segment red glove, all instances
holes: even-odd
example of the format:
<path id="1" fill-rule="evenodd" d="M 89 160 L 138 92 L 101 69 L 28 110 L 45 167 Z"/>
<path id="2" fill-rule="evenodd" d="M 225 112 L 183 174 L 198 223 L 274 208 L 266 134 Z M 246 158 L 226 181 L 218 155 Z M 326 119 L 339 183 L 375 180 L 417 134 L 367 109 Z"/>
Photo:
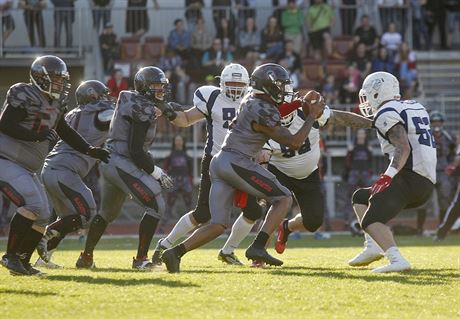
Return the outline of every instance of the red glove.
<path id="1" fill-rule="evenodd" d="M 283 117 L 288 115 L 294 111 L 302 106 L 302 104 L 300 100 L 294 100 L 293 102 L 289 103 L 285 103 L 281 104 L 278 108 L 281 115 L 281 117 Z"/>
<path id="2" fill-rule="evenodd" d="M 370 195 L 372 196 L 383 191 L 388 187 L 389 187 L 392 181 L 392 177 L 382 174 L 379 178 L 370 189 Z"/>
<path id="3" fill-rule="evenodd" d="M 450 164 L 446 167 L 445 172 L 448 176 L 451 176 L 457 168 L 458 167 L 454 164 Z"/>
<path id="4" fill-rule="evenodd" d="M 239 208 L 245 208 L 247 205 L 248 194 L 247 193 L 242 191 L 236 190 L 234 194 L 234 206 L 235 206 Z"/>

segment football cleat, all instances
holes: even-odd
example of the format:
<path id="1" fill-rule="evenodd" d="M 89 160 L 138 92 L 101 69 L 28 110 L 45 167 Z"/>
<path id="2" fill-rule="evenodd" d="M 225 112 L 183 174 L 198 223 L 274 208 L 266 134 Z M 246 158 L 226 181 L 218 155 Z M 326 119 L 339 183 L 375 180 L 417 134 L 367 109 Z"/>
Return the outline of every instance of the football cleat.
<path id="1" fill-rule="evenodd" d="M 82 252 L 76 263 L 76 268 L 85 269 L 91 269 L 96 268 L 95 264 L 93 260 L 93 256 L 91 255 L 86 254 L 83 252 Z"/>
<path id="2" fill-rule="evenodd" d="M 25 268 L 21 261 L 19 256 L 15 254 L 4 254 L 0 260 L 0 264 L 9 270 L 12 274 L 17 275 L 26 275 L 26 276 L 30 275 L 29 271 Z"/>
<path id="3" fill-rule="evenodd" d="M 162 254 L 167 248 L 161 245 L 161 244 L 164 239 L 165 238 L 161 238 L 157 243 L 152 258 L 152 263 L 154 266 L 158 266 L 162 264 L 162 259 L 161 261 Z"/>
<path id="4" fill-rule="evenodd" d="M 224 254 L 221 249 L 218 255 L 218 260 L 219 260 L 227 264 L 232 265 L 242 266 L 244 265 L 237 257 L 233 252 L 230 254 Z"/>
<path id="5" fill-rule="evenodd" d="M 398 252 L 400 251 L 396 249 L 396 250 L 392 252 L 386 251 L 385 256 L 389 259 L 390 263 L 384 266 L 373 269 L 372 272 L 375 273 L 397 272 L 406 271 L 411 269 L 410 263 Z"/>
<path id="6" fill-rule="evenodd" d="M 40 267 L 50 269 L 59 269 L 64 267 L 55 263 L 50 260 L 49 262 L 45 262 L 42 258 L 39 257 L 36 261 L 34 265 L 34 267 Z"/>
<path id="7" fill-rule="evenodd" d="M 262 262 L 264 262 L 269 265 L 277 266 L 281 266 L 284 262 L 280 260 L 275 258 L 269 254 L 265 248 L 258 248 L 253 245 L 251 245 L 246 251 L 245 256 L 250 260 Z"/>
<path id="8" fill-rule="evenodd" d="M 377 245 L 372 239 L 365 241 L 365 246 L 363 251 L 350 260 L 348 262 L 349 266 L 355 267 L 366 266 L 373 262 L 374 262 L 383 258 L 383 255 L 380 248 Z"/>
<path id="9" fill-rule="evenodd" d="M 180 271 L 180 256 L 179 258 L 173 248 L 171 248 L 164 251 L 161 257 L 163 264 L 164 262 L 169 273 L 179 273 Z"/>
<path id="10" fill-rule="evenodd" d="M 39 270 L 33 267 L 32 266 L 30 263 L 27 263 L 21 259 L 21 262 L 25 269 L 28 271 L 29 275 L 34 276 L 39 276 L 46 275 L 46 273 L 42 272 Z"/>
<path id="11" fill-rule="evenodd" d="M 275 249 L 277 253 L 282 254 L 284 251 L 285 250 L 288 239 L 289 234 L 286 234 L 285 229 L 286 225 L 284 224 L 288 223 L 288 220 L 286 218 L 278 227 L 278 233 L 275 244 Z"/>
<path id="12" fill-rule="evenodd" d="M 146 257 L 138 259 L 133 257 L 132 266 L 133 269 L 142 270 L 151 270 L 153 267 L 154 266 L 150 260 Z"/>
<path id="13" fill-rule="evenodd" d="M 265 263 L 261 261 L 258 261 L 254 260 L 251 265 L 250 267 L 255 268 L 265 268 Z"/>

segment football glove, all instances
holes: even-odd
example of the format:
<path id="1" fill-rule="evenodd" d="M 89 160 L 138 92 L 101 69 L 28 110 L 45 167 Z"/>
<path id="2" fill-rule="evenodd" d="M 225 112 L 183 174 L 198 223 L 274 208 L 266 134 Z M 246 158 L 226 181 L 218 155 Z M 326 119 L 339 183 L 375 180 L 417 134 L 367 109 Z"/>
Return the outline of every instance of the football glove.
<path id="1" fill-rule="evenodd" d="M 392 181 L 392 177 L 388 176 L 389 175 L 381 174 L 379 178 L 370 189 L 370 195 L 372 196 L 383 191 L 390 186 L 390 185 Z"/>
<path id="2" fill-rule="evenodd" d="M 173 187 L 173 183 L 172 179 L 160 168 L 161 167 L 155 166 L 154 170 L 151 175 L 159 182 L 162 188 L 168 190 L 172 188 Z"/>
<path id="3" fill-rule="evenodd" d="M 331 111 L 329 107 L 326 105 L 322 114 L 317 120 L 317 121 L 320 126 L 325 126 L 328 121 L 331 115 Z"/>
<path id="4" fill-rule="evenodd" d="M 162 114 L 170 121 L 174 121 L 177 116 L 177 114 L 173 107 L 170 103 L 167 103 L 163 101 L 156 104 L 156 107 L 161 110 Z"/>
<path id="5" fill-rule="evenodd" d="M 106 149 L 99 147 L 95 147 L 91 146 L 88 150 L 86 154 L 92 157 L 100 160 L 106 163 L 108 163 L 110 158 L 110 152 Z"/>

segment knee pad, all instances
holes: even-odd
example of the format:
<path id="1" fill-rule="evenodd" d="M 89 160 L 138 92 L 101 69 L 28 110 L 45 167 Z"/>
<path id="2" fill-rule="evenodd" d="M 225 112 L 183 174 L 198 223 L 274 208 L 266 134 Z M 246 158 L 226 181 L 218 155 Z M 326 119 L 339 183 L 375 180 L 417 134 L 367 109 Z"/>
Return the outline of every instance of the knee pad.
<path id="1" fill-rule="evenodd" d="M 370 195 L 369 188 L 360 188 L 355 191 L 352 196 L 352 204 L 357 204 L 366 205 L 370 204 L 368 203 Z"/>
<path id="2" fill-rule="evenodd" d="M 193 212 L 192 213 L 193 218 L 194 218 L 197 223 L 202 224 L 209 222 L 211 218 L 210 209 L 208 205 L 197 205 L 197 206 Z"/>
<path id="3" fill-rule="evenodd" d="M 261 218 L 263 214 L 263 208 L 260 206 L 255 198 L 249 197 L 249 199 L 246 207 L 242 209 L 243 215 L 246 218 L 250 220 L 255 221 Z"/>
<path id="4" fill-rule="evenodd" d="M 156 204 L 155 205 L 156 209 L 154 209 L 150 207 L 146 210 L 146 214 L 147 214 L 155 218 L 160 219 L 164 214 L 166 209 L 166 205 L 161 193 L 156 196 L 155 197 Z"/>

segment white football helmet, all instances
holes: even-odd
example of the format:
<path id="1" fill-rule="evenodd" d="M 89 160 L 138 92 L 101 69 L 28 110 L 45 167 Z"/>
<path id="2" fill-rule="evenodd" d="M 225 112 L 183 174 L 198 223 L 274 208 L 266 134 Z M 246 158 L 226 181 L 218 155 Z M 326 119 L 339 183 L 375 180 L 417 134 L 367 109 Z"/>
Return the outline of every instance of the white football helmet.
<path id="1" fill-rule="evenodd" d="M 295 117 L 297 113 L 297 110 L 294 110 L 294 111 L 285 116 L 281 118 L 280 122 L 282 126 L 287 127 L 289 127 L 292 123 L 293 122 Z"/>
<path id="2" fill-rule="evenodd" d="M 224 68 L 221 74 L 220 79 L 220 86 L 225 95 L 234 101 L 235 101 L 243 97 L 247 93 L 249 85 L 249 75 L 245 67 L 239 64 L 231 63 Z M 228 85 L 229 82 L 237 82 L 245 84 L 243 87 Z"/>
<path id="3" fill-rule="evenodd" d="M 386 72 L 376 72 L 367 76 L 364 81 L 361 89 L 359 93 L 359 107 L 362 114 L 367 117 L 372 117 L 377 111 L 383 102 L 393 100 L 398 100 L 401 98 L 399 84 L 397 78 L 391 74 Z"/>

